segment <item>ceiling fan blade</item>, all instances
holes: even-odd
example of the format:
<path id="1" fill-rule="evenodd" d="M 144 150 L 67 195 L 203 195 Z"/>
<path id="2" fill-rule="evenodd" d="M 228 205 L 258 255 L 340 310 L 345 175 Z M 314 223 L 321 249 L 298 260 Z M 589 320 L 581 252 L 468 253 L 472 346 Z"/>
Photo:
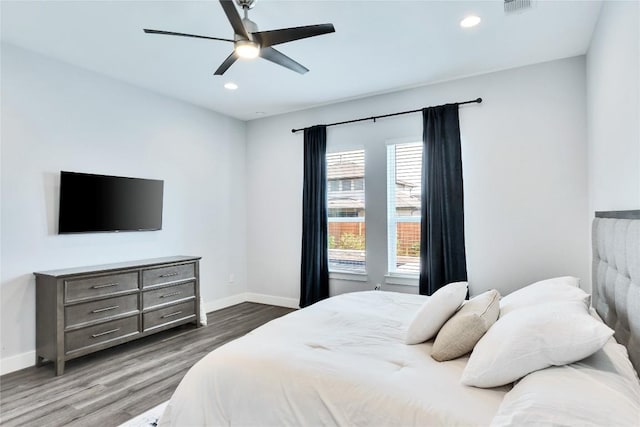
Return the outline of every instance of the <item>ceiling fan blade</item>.
<path id="1" fill-rule="evenodd" d="M 215 72 L 214 75 L 223 75 L 228 69 L 238 58 L 234 50 L 224 61 L 218 68 Z"/>
<path id="2" fill-rule="evenodd" d="M 301 74 L 304 74 L 310 70 L 292 59 L 275 49 L 271 47 L 267 47 L 260 50 L 260 56 L 265 59 L 274 63 L 282 66 Z"/>
<path id="3" fill-rule="evenodd" d="M 221 41 L 234 42 L 234 40 L 221 38 L 212 37 L 190 34 L 173 32 L 157 30 L 148 29 L 144 29 L 144 32 L 148 34 L 157 34 L 168 35 L 198 38 L 216 40 Z"/>
<path id="4" fill-rule="evenodd" d="M 239 35 L 248 41 L 250 38 L 245 28 L 241 18 L 236 8 L 233 3 L 233 0 L 219 0 L 222 7 L 233 29 L 235 34 Z"/>
<path id="5" fill-rule="evenodd" d="M 267 47 L 292 41 L 325 34 L 335 32 L 335 27 L 331 24 L 321 24 L 317 25 L 314 25 L 281 29 L 257 32 L 252 33 L 262 47 Z"/>

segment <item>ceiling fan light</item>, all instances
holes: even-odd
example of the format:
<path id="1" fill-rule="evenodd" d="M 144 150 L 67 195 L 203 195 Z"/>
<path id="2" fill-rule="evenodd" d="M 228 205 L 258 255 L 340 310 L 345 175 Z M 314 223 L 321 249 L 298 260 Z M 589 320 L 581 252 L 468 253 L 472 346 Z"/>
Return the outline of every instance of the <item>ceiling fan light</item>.
<path id="1" fill-rule="evenodd" d="M 234 50 L 235 49 L 236 54 L 241 58 L 250 59 L 256 58 L 260 54 L 260 46 L 256 43 L 252 41 L 246 40 L 236 41 Z"/>

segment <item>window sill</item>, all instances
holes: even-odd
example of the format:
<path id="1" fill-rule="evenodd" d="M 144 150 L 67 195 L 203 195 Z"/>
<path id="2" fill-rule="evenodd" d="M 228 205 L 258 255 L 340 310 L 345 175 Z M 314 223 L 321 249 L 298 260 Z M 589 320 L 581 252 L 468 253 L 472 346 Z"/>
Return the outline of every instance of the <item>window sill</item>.
<path id="1" fill-rule="evenodd" d="M 419 286 L 419 277 L 416 275 L 412 275 L 392 274 L 393 273 L 385 275 L 385 284 L 394 285 L 412 286 L 416 287 Z"/>
<path id="2" fill-rule="evenodd" d="M 362 282 L 368 282 L 368 277 L 366 273 L 360 273 L 346 272 L 334 271 L 329 273 L 329 278 L 335 280 L 353 281 Z"/>

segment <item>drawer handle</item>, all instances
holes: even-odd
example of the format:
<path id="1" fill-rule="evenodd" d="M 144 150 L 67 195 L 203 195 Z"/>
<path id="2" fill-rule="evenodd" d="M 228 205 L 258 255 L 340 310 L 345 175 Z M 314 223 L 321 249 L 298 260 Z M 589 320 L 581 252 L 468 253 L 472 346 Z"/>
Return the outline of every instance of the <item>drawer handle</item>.
<path id="1" fill-rule="evenodd" d="M 93 333 L 92 338 L 98 338 L 98 337 L 113 333 L 114 333 L 120 330 L 120 328 L 116 328 L 114 329 L 100 333 L 94 334 Z"/>
<path id="2" fill-rule="evenodd" d="M 91 314 L 92 313 L 99 313 L 114 310 L 120 307 L 118 306 L 120 305 L 114 305 L 116 306 L 112 306 L 99 309 L 92 310 Z"/>
<path id="3" fill-rule="evenodd" d="M 169 314 L 163 315 L 162 318 L 163 319 L 176 316 L 182 313 L 182 311 L 178 311 Z"/>
<path id="4" fill-rule="evenodd" d="M 117 286 L 120 284 L 117 282 L 113 282 L 115 283 L 109 283 L 105 284 L 97 285 L 92 286 L 92 289 L 97 289 L 111 287 Z"/>
<path id="5" fill-rule="evenodd" d="M 175 296 L 181 294 L 181 291 L 176 291 L 178 292 L 174 292 L 167 294 L 161 295 L 160 298 L 165 298 Z"/>
<path id="6" fill-rule="evenodd" d="M 169 273 L 160 275 L 159 277 L 164 278 L 169 277 L 176 276 L 180 273 L 176 272 L 172 272 L 174 273 Z"/>

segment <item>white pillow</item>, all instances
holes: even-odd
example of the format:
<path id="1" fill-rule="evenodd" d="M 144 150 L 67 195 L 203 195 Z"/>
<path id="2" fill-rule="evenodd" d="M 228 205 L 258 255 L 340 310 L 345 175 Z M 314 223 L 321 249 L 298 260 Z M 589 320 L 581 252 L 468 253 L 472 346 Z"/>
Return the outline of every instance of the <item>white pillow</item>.
<path id="1" fill-rule="evenodd" d="M 438 332 L 443 325 L 455 312 L 465 299 L 468 285 L 467 282 L 456 282 L 446 285 L 439 289 L 432 295 L 428 299 L 419 309 L 410 323 L 407 332 L 405 340 L 406 344 L 418 344 L 433 338 Z"/>
<path id="2" fill-rule="evenodd" d="M 491 424 L 493 427 L 546 425 L 563 426 L 640 426 L 640 385 L 624 348 L 611 338 L 601 350 L 580 362 L 558 367 L 552 367 L 531 373 L 518 382 L 505 396 Z"/>
<path id="3" fill-rule="evenodd" d="M 504 316 L 515 309 L 533 306 L 531 305 L 558 301 L 583 301 L 587 307 L 590 305 L 590 295 L 579 288 L 579 279 L 574 277 L 567 276 L 565 277 L 559 277 L 536 282 L 515 291 L 503 297 L 500 302 L 500 315 Z"/>
<path id="4" fill-rule="evenodd" d="M 486 388 L 499 386 L 510 383 L 534 371 L 554 365 L 563 365 L 584 359 L 600 349 L 613 334 L 612 330 L 603 323 L 593 318 L 582 301 L 567 301 L 541 304 L 515 310 L 508 315 L 500 318 L 477 343 L 463 372 L 461 382 L 466 385 Z"/>

